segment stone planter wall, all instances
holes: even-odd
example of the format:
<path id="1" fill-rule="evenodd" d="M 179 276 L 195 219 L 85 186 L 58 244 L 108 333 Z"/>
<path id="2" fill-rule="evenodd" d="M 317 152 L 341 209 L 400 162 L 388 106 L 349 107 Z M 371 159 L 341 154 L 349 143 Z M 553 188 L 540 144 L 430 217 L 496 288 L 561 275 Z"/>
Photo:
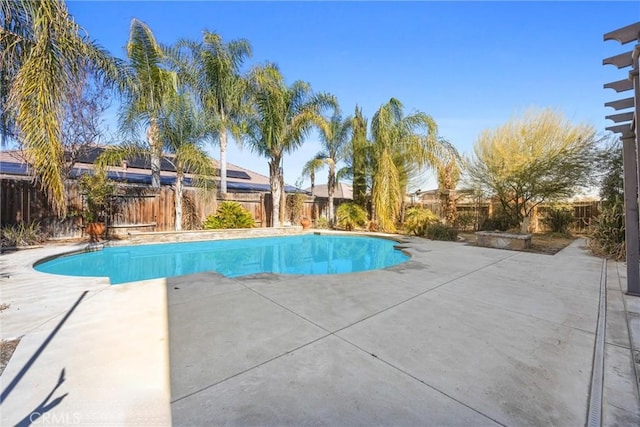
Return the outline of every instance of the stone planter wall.
<path id="1" fill-rule="evenodd" d="M 224 229 L 222 230 L 208 230 L 152 232 L 132 231 L 128 233 L 128 239 L 120 241 L 119 244 L 143 243 L 162 243 L 192 241 L 202 241 L 262 237 L 269 237 L 302 234 L 302 226 L 291 226 L 289 227 L 267 228 Z"/>
<path id="2" fill-rule="evenodd" d="M 531 248 L 531 242 L 532 234 L 520 234 L 497 232 L 479 231 L 481 232 L 476 232 L 477 244 L 480 246 L 496 248 L 502 249 L 519 250 L 527 249 Z"/>

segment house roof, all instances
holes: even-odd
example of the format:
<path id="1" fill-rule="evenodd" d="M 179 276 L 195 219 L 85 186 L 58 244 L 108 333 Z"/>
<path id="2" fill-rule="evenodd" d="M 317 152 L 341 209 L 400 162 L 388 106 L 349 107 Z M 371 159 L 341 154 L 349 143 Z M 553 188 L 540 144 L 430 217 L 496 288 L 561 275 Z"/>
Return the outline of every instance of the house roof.
<path id="1" fill-rule="evenodd" d="M 270 192 L 269 178 L 263 175 L 237 165 L 227 163 L 227 187 L 229 192 Z M 129 160 L 120 167 L 109 167 L 107 171 L 108 177 L 116 181 L 137 184 L 151 184 L 150 160 L 146 158 L 137 158 Z M 0 151 L 0 177 L 4 179 L 31 179 L 32 175 L 29 165 L 24 159 L 19 151 Z M 104 147 L 92 147 L 77 160 L 71 172 L 71 178 L 76 178 L 92 170 L 93 163 L 100 153 L 104 151 Z M 174 156 L 168 155 L 161 158 L 161 185 L 171 185 L 175 183 L 176 177 L 176 170 L 171 160 Z M 186 173 L 184 182 L 187 187 L 193 185 L 193 175 Z M 293 186 L 285 185 L 285 192 L 298 192 L 303 191 Z M 214 159 L 210 159 L 219 174 L 219 162 Z"/>
<path id="2" fill-rule="evenodd" d="M 334 194 L 334 198 L 342 199 L 346 199 L 353 200 L 353 189 L 351 185 L 342 182 L 338 182 L 335 189 Z M 313 193 L 316 197 L 328 198 L 328 187 L 325 183 L 320 185 L 315 185 Z M 309 187 L 304 191 L 311 192 L 311 188 Z"/>

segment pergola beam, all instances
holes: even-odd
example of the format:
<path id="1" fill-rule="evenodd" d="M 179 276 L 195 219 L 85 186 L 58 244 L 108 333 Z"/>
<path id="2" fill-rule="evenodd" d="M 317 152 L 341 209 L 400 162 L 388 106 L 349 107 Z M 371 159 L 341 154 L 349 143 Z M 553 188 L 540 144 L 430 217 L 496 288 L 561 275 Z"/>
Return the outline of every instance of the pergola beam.
<path id="1" fill-rule="evenodd" d="M 622 44 L 626 44 L 635 40 L 640 40 L 640 22 L 637 22 L 628 26 L 609 32 L 604 35 L 604 41 L 612 40 L 616 40 Z"/>
<path id="2" fill-rule="evenodd" d="M 634 97 L 629 97 L 631 98 L 626 98 L 621 100 L 611 101 L 604 104 L 606 105 L 604 106 L 613 108 L 617 110 L 625 109 L 634 107 Z"/>
<path id="3" fill-rule="evenodd" d="M 627 295 L 640 296 L 640 217 L 638 205 L 638 194 L 640 174 L 638 168 L 640 164 L 640 132 L 637 127 L 640 98 L 640 66 L 639 62 L 640 50 L 640 22 L 615 30 L 604 35 L 604 40 L 615 40 L 623 44 L 633 41 L 638 41 L 633 50 L 604 59 L 602 65 L 615 65 L 618 69 L 632 66 L 628 79 L 621 80 L 605 84 L 604 88 L 614 89 L 617 93 L 634 89 L 633 97 L 606 103 L 605 106 L 614 108 L 616 110 L 635 107 L 632 111 L 609 115 L 605 117 L 615 123 L 628 122 L 605 128 L 607 130 L 621 135 L 623 150 L 623 170 L 624 186 L 625 232 L 627 282 Z"/>

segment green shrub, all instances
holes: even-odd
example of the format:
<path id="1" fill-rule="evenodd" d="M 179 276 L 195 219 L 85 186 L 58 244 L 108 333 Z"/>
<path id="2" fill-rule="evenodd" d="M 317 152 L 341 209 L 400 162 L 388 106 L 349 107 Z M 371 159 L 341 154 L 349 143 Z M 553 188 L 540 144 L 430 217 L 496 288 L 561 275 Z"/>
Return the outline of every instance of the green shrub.
<path id="1" fill-rule="evenodd" d="M 461 212 L 457 217 L 455 221 L 455 226 L 460 229 L 465 230 L 470 226 L 474 224 L 475 220 L 475 216 L 474 212 L 466 211 L 465 212 Z"/>
<path id="2" fill-rule="evenodd" d="M 568 230 L 573 221 L 574 221 L 572 208 L 568 206 L 558 206 L 554 207 L 551 207 L 547 212 L 543 222 L 552 232 L 564 234 L 568 234 Z"/>
<path id="3" fill-rule="evenodd" d="M 28 246 L 38 243 L 44 240 L 44 238 L 39 223 L 33 222 L 34 223 L 26 224 L 22 223 L 17 225 L 10 226 L 6 226 L 1 229 L 1 241 L 3 247 Z"/>
<path id="4" fill-rule="evenodd" d="M 426 228 L 424 236 L 432 240 L 449 241 L 457 241 L 457 235 L 458 233 L 456 229 L 445 225 L 440 223 L 430 223 Z"/>
<path id="5" fill-rule="evenodd" d="M 78 184 L 81 192 L 84 196 L 88 208 L 83 212 L 84 221 L 88 223 L 98 221 L 104 221 L 109 206 L 110 200 L 116 189 L 115 183 L 107 177 L 107 172 L 103 169 L 97 169 L 94 174 L 83 174 L 78 180 Z"/>
<path id="6" fill-rule="evenodd" d="M 589 246 L 593 253 L 600 256 L 610 257 L 617 260 L 621 260 L 625 259 L 625 219 L 624 206 L 622 200 L 608 205 L 604 205 L 599 216 L 594 219 L 589 240 Z"/>
<path id="7" fill-rule="evenodd" d="M 236 202 L 226 201 L 220 204 L 217 209 L 215 215 L 209 215 L 203 223 L 203 229 L 221 229 L 244 228 L 250 228 L 254 227 L 254 220 L 250 212 Z"/>
<path id="8" fill-rule="evenodd" d="M 406 211 L 404 224 L 403 224 L 405 232 L 410 234 L 414 234 L 418 236 L 424 236 L 429 225 L 440 222 L 438 218 L 431 210 L 417 207 L 412 207 Z"/>
<path id="9" fill-rule="evenodd" d="M 347 230 L 352 230 L 357 226 L 361 226 L 365 225 L 368 219 L 366 211 L 360 206 L 354 203 L 343 203 L 338 208 L 336 212 L 337 222 L 338 226 Z"/>
<path id="10" fill-rule="evenodd" d="M 485 219 L 480 226 L 480 230 L 487 231 L 507 231 L 511 229 L 518 228 L 519 230 L 519 223 L 513 217 L 509 215 L 505 212 L 500 209 L 495 211 L 493 215 L 489 218 Z"/>
<path id="11" fill-rule="evenodd" d="M 315 227 L 321 229 L 327 229 L 329 228 L 329 224 L 328 220 L 324 217 L 320 217 L 316 219 L 316 223 Z"/>

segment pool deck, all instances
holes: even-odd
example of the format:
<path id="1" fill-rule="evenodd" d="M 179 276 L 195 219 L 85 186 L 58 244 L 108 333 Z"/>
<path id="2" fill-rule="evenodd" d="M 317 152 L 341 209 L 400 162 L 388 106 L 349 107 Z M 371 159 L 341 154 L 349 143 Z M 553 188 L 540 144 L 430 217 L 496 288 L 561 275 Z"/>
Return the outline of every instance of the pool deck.
<path id="1" fill-rule="evenodd" d="M 281 276 L 265 274 L 233 279 L 210 273 L 110 286 L 105 278 L 70 278 L 37 273 L 29 267 L 35 260 L 73 248 L 63 245 L 12 253 L 0 256 L 0 289 L 0 302 L 10 306 L 0 313 L 0 339 L 23 337 L 1 378 L 0 425 L 56 424 L 133 425 L 504 425 L 585 425 L 598 411 L 589 412 L 589 401 L 602 390 L 602 425 L 640 425 L 640 403 L 635 358 L 640 362 L 640 298 L 626 296 L 625 265 L 588 256 L 581 239 L 554 256 L 469 246 L 408 237 L 401 243 L 413 257 L 409 262 L 383 270 L 331 276 Z M 603 382 L 595 390 L 591 388 L 601 287 L 607 299 Z"/>

